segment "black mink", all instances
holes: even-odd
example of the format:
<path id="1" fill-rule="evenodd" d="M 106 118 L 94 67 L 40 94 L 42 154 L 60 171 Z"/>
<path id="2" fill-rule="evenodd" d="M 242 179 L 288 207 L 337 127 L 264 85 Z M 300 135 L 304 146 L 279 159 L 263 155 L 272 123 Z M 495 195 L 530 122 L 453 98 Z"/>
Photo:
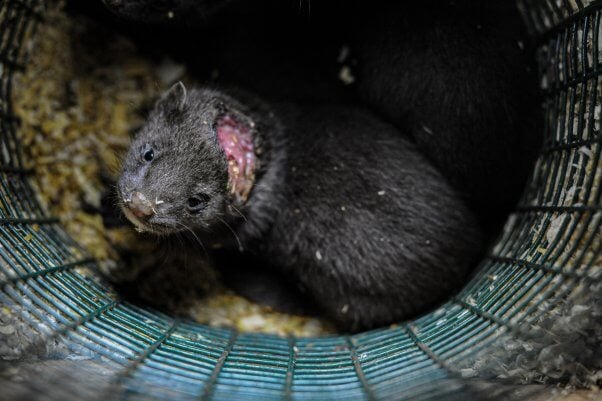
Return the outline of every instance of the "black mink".
<path id="1" fill-rule="evenodd" d="M 344 329 L 354 331 L 392 323 L 424 311 L 440 301 L 462 282 L 480 251 L 480 235 L 474 218 L 454 189 L 414 146 L 393 127 L 365 110 L 344 106 L 267 103 L 252 95 L 232 90 L 194 89 L 188 92 L 180 82 L 159 100 L 147 123 L 133 140 L 117 186 L 124 213 L 139 229 L 163 235 L 186 231 L 199 238 L 208 248 L 217 246 L 248 252 L 291 278 L 300 285 L 317 306 Z"/>

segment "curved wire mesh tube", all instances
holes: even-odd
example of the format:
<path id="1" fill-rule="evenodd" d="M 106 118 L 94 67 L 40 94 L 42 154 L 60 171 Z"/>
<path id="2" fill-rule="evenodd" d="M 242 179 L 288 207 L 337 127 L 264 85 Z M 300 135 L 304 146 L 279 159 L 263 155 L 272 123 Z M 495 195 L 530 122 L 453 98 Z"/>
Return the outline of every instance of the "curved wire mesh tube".
<path id="1" fill-rule="evenodd" d="M 64 232 L 54 218 L 44 215 L 28 182 L 29 171 L 23 168 L 22 154 L 15 134 L 18 124 L 11 111 L 11 80 L 14 72 L 23 69 L 27 62 L 23 44 L 34 36 L 36 24 L 43 20 L 44 0 L 0 0 L 0 297 L 4 318 L 15 316 L 28 324 L 44 344 L 31 339 L 29 349 L 36 350 L 38 358 L 46 356 L 45 366 L 54 366 L 59 374 L 47 376 L 47 384 L 61 382 L 50 389 L 32 381 L 30 390 L 43 391 L 49 398 L 122 399 L 278 400 L 331 399 L 375 400 L 394 399 L 464 399 L 481 394 L 486 389 L 460 379 L 466 375 L 466 361 L 488 350 L 506 336 L 512 339 L 577 290 L 600 284 L 600 245 L 602 208 L 601 193 L 602 170 L 600 129 L 602 85 L 600 81 L 601 7 L 586 1 L 524 0 L 518 3 L 530 26 L 539 39 L 538 54 L 541 82 L 545 94 L 546 142 L 519 206 L 509 219 L 495 247 L 463 291 L 439 309 L 413 321 L 393 327 L 354 335 L 319 338 L 286 338 L 269 335 L 244 334 L 178 320 L 119 301 L 110 290 L 76 272 L 77 268 L 96 263 Z M 72 380 L 63 380 L 68 371 Z"/>

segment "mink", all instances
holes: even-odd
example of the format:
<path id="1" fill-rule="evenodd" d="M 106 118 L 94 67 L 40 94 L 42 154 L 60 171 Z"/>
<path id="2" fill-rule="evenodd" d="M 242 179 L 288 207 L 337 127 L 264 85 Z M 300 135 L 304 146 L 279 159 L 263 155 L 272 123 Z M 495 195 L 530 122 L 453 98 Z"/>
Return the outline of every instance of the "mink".
<path id="1" fill-rule="evenodd" d="M 349 12 L 357 15 L 351 23 L 354 27 L 350 46 L 355 64 L 353 70 L 360 96 L 372 108 L 412 137 L 418 147 L 452 183 L 470 203 L 484 226 L 495 229 L 517 202 L 542 143 L 543 116 L 540 107 L 533 48 L 514 2 L 491 2 L 476 0 L 393 2 L 377 0 L 367 7 L 360 1 L 351 2 L 358 8 Z"/>
<path id="2" fill-rule="evenodd" d="M 446 180 L 402 133 L 367 110 L 344 105 L 268 102 L 252 94 L 235 89 L 200 88 L 188 90 L 179 82 L 161 97 L 145 125 L 135 137 L 125 158 L 117 187 L 121 207 L 126 217 L 140 230 L 163 235 L 186 232 L 209 248 L 219 247 L 234 252 L 245 252 L 291 278 L 321 311 L 346 331 L 356 331 L 389 324 L 421 313 L 440 302 L 463 281 L 480 252 L 481 235 L 476 220 L 460 196 Z"/>

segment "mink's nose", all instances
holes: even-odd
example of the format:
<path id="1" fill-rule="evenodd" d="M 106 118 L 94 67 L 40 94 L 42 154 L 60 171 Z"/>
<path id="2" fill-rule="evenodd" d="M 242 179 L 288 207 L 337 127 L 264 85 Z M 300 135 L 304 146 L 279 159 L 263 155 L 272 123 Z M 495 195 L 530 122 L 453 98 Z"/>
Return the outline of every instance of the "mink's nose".
<path id="1" fill-rule="evenodd" d="M 146 197 L 143 193 L 136 191 L 130 195 L 130 198 L 125 200 L 125 202 L 130 211 L 138 218 L 148 218 L 155 214 L 155 210 L 152 203 Z"/>

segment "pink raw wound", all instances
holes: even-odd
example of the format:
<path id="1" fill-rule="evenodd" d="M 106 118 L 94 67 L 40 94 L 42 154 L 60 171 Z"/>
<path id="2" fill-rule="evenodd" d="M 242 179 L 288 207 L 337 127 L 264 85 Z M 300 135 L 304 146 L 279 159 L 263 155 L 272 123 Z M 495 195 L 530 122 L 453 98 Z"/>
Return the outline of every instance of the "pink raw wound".
<path id="1" fill-rule="evenodd" d="M 253 185 L 256 160 L 251 129 L 247 126 L 238 122 L 231 117 L 226 115 L 217 120 L 217 134 L 219 142 L 226 155 L 228 165 L 229 183 L 230 191 L 242 201 L 246 201 Z"/>

